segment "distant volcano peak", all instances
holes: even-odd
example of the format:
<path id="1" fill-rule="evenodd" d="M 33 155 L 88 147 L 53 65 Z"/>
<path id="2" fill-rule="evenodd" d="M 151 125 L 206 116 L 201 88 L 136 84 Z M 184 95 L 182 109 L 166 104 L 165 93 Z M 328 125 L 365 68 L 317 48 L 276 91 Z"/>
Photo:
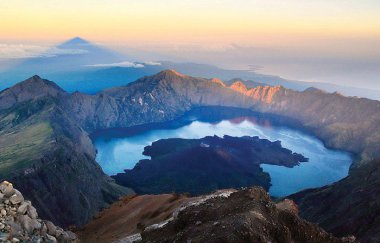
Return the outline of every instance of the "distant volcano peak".
<path id="1" fill-rule="evenodd" d="M 71 39 L 70 39 L 67 41 L 62 44 L 90 44 L 90 42 L 80 37 L 75 37 Z"/>
<path id="2" fill-rule="evenodd" d="M 73 49 L 86 46 L 95 46 L 90 42 L 80 37 L 75 37 L 73 38 L 68 40 L 59 45 L 58 48 L 67 49 Z"/>

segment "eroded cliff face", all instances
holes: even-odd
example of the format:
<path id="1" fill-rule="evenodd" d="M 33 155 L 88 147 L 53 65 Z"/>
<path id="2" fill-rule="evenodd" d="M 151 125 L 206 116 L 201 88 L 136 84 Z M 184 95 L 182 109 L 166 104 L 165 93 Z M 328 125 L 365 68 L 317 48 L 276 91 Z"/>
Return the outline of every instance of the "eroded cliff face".
<path id="1" fill-rule="evenodd" d="M 302 123 L 303 127 L 314 134 L 325 142 L 327 146 L 348 151 L 360 156 L 357 162 L 367 162 L 375 158 L 380 157 L 380 150 L 378 149 L 380 145 L 380 102 L 363 98 L 349 97 L 345 97 L 337 93 L 329 93 L 316 89 L 308 89 L 302 92 L 286 89 L 280 86 L 273 87 L 267 86 L 264 87 L 260 86 L 250 89 L 245 88 L 243 83 L 239 82 L 237 85 L 233 84 L 229 87 L 247 96 L 252 98 L 254 103 L 252 109 L 261 112 L 274 114 L 292 118 Z M 354 167 L 360 165 L 360 163 L 354 163 Z"/>
<path id="2" fill-rule="evenodd" d="M 62 105 L 65 109 L 70 111 L 76 121 L 89 132 L 99 129 L 118 127 L 125 127 L 153 122 L 168 121 L 177 118 L 193 107 L 214 105 L 219 106 L 229 106 L 249 108 L 252 103 L 249 98 L 241 95 L 230 89 L 226 88 L 218 82 L 213 82 L 207 79 L 195 78 L 179 74 L 172 70 L 168 70 L 153 76 L 143 78 L 124 87 L 119 87 L 106 90 L 94 96 L 90 96 L 78 93 L 73 94 L 67 99 L 63 101 Z"/>

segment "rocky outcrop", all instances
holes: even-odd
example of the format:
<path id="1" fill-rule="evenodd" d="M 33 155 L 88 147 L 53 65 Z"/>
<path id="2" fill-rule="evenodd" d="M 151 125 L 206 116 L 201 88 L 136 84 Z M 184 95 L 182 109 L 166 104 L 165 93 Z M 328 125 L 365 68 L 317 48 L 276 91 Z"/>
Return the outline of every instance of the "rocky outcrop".
<path id="1" fill-rule="evenodd" d="M 33 207 L 31 202 L 24 199 L 23 195 L 18 190 L 14 188 L 12 184 L 4 180 L 0 185 L 0 241 L 3 242 L 15 243 L 20 242 L 47 242 L 51 243 L 56 242 L 63 242 L 72 243 L 77 242 L 77 237 L 72 231 L 66 231 L 59 227 L 55 226 L 52 222 L 40 219 L 38 216 L 37 210 Z"/>
<path id="2" fill-rule="evenodd" d="M 77 233 L 82 242 L 198 242 L 336 242 L 355 242 L 355 238 L 351 236 L 341 238 L 337 238 L 317 226 L 302 219 L 298 215 L 298 207 L 292 200 L 286 199 L 276 203 L 271 200 L 269 196 L 262 188 L 254 187 L 238 190 L 228 189 L 197 197 L 187 197 L 183 195 L 172 194 L 150 195 L 143 195 L 125 198 L 113 204 L 110 208 L 103 211 L 92 221 Z"/>
<path id="3" fill-rule="evenodd" d="M 248 89 L 244 83 L 240 81 L 237 81 L 235 82 L 229 86 L 232 89 L 240 93 L 245 94 L 248 90 Z"/>
<path id="4" fill-rule="evenodd" d="M 298 217 L 297 212 L 297 208 L 291 200 L 286 200 L 276 204 L 272 202 L 269 196 L 262 188 L 255 187 L 241 190 L 236 192 L 230 191 L 226 191 L 193 201 L 182 206 L 179 210 L 174 213 L 172 218 L 160 224 L 153 225 L 144 229 L 141 234 L 141 242 L 353 242 L 356 238 L 348 237 L 341 239 L 337 238 L 318 227 Z M 130 237 L 138 238 L 135 234 Z"/>

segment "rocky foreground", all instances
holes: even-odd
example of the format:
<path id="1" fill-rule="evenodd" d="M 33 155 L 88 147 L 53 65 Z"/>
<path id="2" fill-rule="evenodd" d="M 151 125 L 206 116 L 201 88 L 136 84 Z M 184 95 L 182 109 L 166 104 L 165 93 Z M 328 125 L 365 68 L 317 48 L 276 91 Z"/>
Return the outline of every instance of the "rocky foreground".
<path id="1" fill-rule="evenodd" d="M 38 217 L 37 210 L 33 207 L 31 202 L 24 199 L 23 195 L 18 190 L 14 189 L 12 184 L 6 181 L 5 181 L 0 184 L 0 242 L 7 242 L 11 243 L 24 242 L 47 242 L 51 243 L 58 242 L 71 242 L 69 243 L 77 242 L 77 237 L 72 231 L 66 231 L 59 227 L 55 226 L 52 222 L 39 219 Z"/>
<path id="2" fill-rule="evenodd" d="M 117 243 L 126 242 L 274 242 L 355 242 L 355 236 L 338 238 L 320 228 L 316 225 L 306 221 L 298 216 L 298 209 L 295 203 L 291 200 L 286 199 L 277 203 L 273 202 L 267 192 L 258 186 L 239 190 L 230 189 L 226 190 L 221 190 L 211 194 L 191 198 L 166 194 L 160 195 L 138 196 L 115 204 L 108 210 L 103 211 L 95 220 L 90 223 L 78 234 L 83 242 L 113 242 Z M 111 224 L 113 234 L 107 228 Z"/>

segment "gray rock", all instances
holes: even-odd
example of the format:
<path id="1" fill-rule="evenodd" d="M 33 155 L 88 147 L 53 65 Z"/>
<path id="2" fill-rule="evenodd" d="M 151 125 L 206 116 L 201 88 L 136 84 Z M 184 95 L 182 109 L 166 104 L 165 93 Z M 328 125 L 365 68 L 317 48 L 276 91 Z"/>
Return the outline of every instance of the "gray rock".
<path id="1" fill-rule="evenodd" d="M 29 205 L 27 201 L 24 201 L 19 207 L 17 210 L 17 213 L 22 214 L 22 215 L 26 213 L 28 205 Z"/>
<path id="2" fill-rule="evenodd" d="M 4 182 L 0 184 L 0 242 L 14 243 L 23 242 L 29 242 L 33 243 L 44 242 L 49 242 L 53 243 L 60 242 L 68 243 L 70 242 L 74 243 L 78 241 L 76 234 L 70 231 L 66 231 L 59 227 L 56 227 L 52 222 L 39 220 L 36 208 L 33 207 L 31 202 L 27 200 L 24 201 L 24 197 L 18 190 L 14 189 L 11 183 L 7 182 Z"/>
<path id="3" fill-rule="evenodd" d="M 17 191 L 19 190 L 14 189 L 15 193 L 9 198 L 10 201 L 13 205 L 21 203 L 24 201 L 24 197 L 22 196 L 21 192 Z"/>
<path id="4" fill-rule="evenodd" d="M 21 225 L 25 231 L 26 231 L 30 234 L 34 232 L 33 231 L 37 229 L 37 230 L 41 228 L 42 224 L 38 222 L 38 220 L 30 218 L 28 215 L 22 215 L 18 217 L 18 221 L 19 220 Z"/>
<path id="5" fill-rule="evenodd" d="M 28 205 L 27 209 L 27 213 L 29 217 L 33 219 L 37 219 L 38 215 L 36 210 L 33 206 L 29 205 Z"/>
<path id="6" fill-rule="evenodd" d="M 76 234 L 70 231 L 66 231 L 67 235 L 67 238 L 65 238 L 69 241 L 75 241 L 77 238 Z"/>
<path id="7" fill-rule="evenodd" d="M 56 234 L 57 227 L 51 222 L 49 221 L 44 221 L 46 222 L 46 226 L 48 231 L 47 231 L 49 235 L 55 236 Z"/>
<path id="8" fill-rule="evenodd" d="M 55 237 L 48 234 L 46 236 L 48 242 L 51 243 L 56 243 L 57 241 Z"/>
<path id="9" fill-rule="evenodd" d="M 6 181 L 3 181 L 0 185 L 0 192 L 4 194 L 5 197 L 7 198 L 11 196 L 15 193 L 15 191 L 12 184 Z"/>
<path id="10" fill-rule="evenodd" d="M 17 243 L 21 241 L 17 238 L 12 238 L 11 242 L 13 243 Z"/>
<path id="11" fill-rule="evenodd" d="M 58 227 L 56 228 L 55 237 L 59 240 L 61 238 L 64 233 L 63 229 L 62 229 Z"/>
<path id="12" fill-rule="evenodd" d="M 21 225 L 18 223 L 12 222 L 8 222 L 7 220 L 6 224 L 10 226 L 10 231 L 12 235 L 12 236 L 17 237 L 23 236 L 22 235 L 23 233 Z"/>
<path id="13" fill-rule="evenodd" d="M 46 236 L 47 234 L 47 227 L 45 223 L 42 223 L 42 225 L 40 233 L 42 236 Z"/>

